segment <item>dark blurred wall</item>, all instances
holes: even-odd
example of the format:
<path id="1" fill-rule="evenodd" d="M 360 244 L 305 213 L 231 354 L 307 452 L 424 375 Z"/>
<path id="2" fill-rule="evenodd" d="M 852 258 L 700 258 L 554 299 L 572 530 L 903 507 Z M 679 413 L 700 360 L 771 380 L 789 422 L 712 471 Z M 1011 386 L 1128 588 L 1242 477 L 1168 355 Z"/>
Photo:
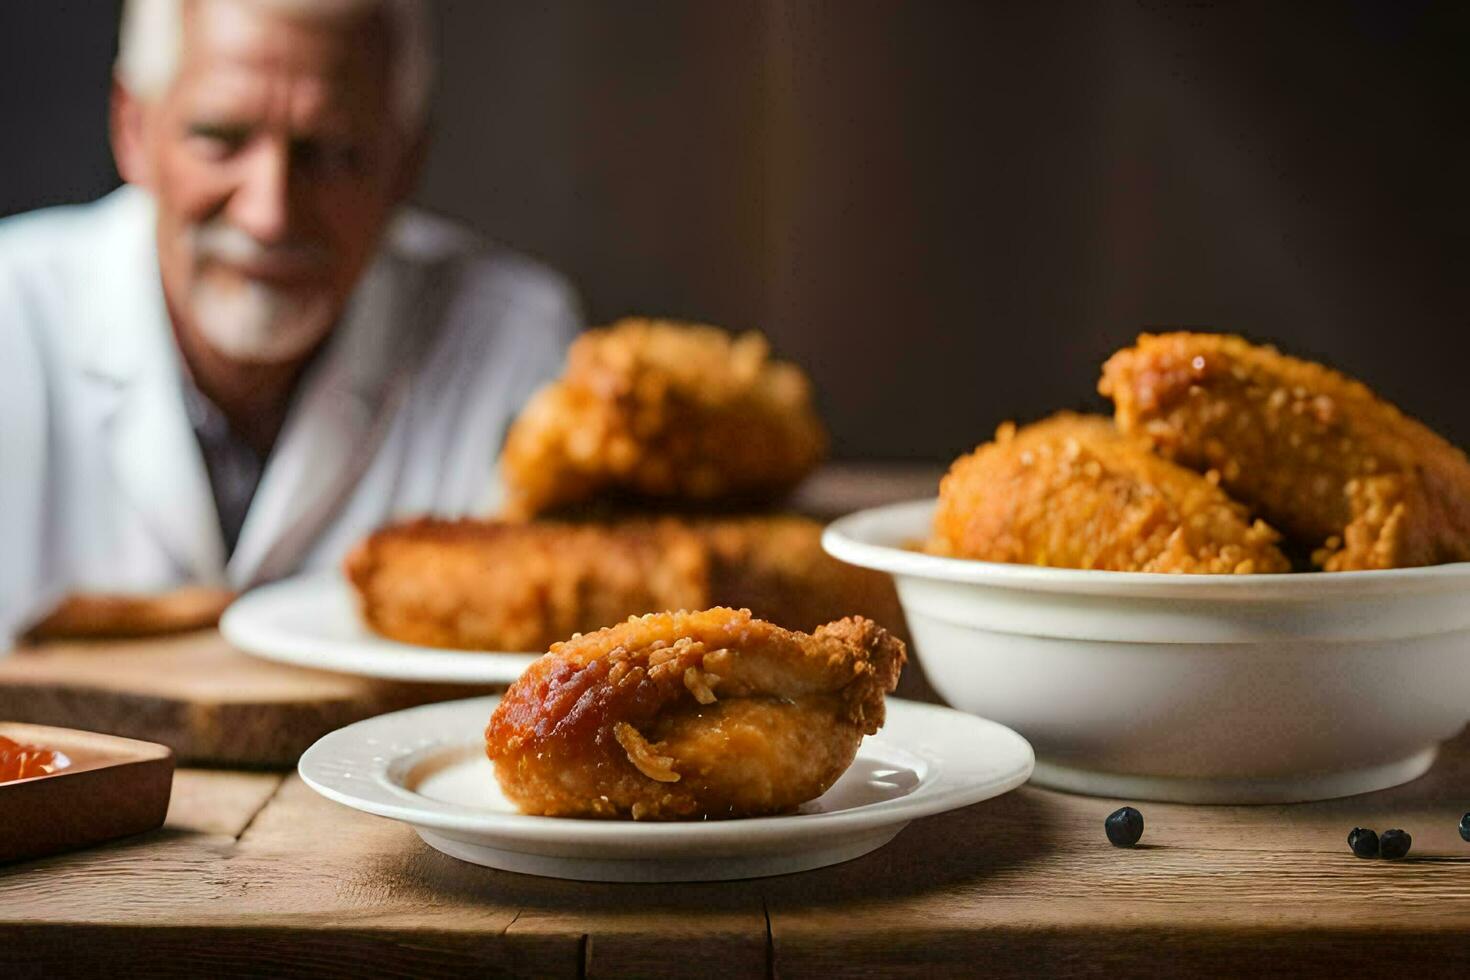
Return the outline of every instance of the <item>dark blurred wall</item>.
<path id="1" fill-rule="evenodd" d="M 999 420 L 1098 404 L 1092 392 L 1100 360 L 1148 324 L 1226 327 L 1330 362 L 1364 379 L 1462 444 L 1470 444 L 1470 406 L 1465 397 L 1470 311 L 1470 6 L 1452 3 L 1345 4 L 810 2 L 455 1 L 439 4 L 442 65 L 436 141 L 418 200 L 559 266 L 579 283 L 594 321 L 644 311 L 765 329 L 779 351 L 811 369 L 842 456 L 946 458 L 987 436 Z M 0 213 L 93 196 L 114 181 L 105 144 L 105 99 L 116 4 L 54 0 L 0 4 Z"/>

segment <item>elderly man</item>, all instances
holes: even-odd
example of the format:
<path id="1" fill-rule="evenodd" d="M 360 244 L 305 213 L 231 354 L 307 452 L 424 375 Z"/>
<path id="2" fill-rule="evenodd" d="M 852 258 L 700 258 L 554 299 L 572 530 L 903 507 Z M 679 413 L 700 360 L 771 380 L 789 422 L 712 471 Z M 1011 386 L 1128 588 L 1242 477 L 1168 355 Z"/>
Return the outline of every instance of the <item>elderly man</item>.
<path id="1" fill-rule="evenodd" d="M 0 647 L 40 621 L 126 629 L 131 619 L 169 618 L 167 601 L 137 597 L 217 595 L 306 568 L 332 565 L 360 535 L 397 514 L 478 512 L 493 506 L 493 464 L 505 427 L 534 386 L 553 373 L 577 323 L 576 300 L 561 279 L 527 259 L 486 245 L 443 221 L 402 208 L 422 158 L 430 60 L 422 8 L 404 0 L 132 0 L 125 9 L 113 99 L 111 142 L 126 186 L 94 204 L 35 213 L 0 222 Z"/>

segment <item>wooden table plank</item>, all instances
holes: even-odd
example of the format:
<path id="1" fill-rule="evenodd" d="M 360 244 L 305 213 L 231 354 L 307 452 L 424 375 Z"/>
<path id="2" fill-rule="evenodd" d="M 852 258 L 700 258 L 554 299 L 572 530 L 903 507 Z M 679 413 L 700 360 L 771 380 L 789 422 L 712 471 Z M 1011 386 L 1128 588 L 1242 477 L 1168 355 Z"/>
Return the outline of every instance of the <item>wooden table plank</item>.
<path id="1" fill-rule="evenodd" d="M 174 749 L 181 763 L 289 767 L 318 737 L 352 722 L 403 707 L 488 692 L 487 687 L 401 683 L 290 666 L 252 657 L 234 649 L 213 629 L 148 639 L 52 643 L 0 656 L 0 718 L 100 731 L 165 744 Z"/>
<path id="2" fill-rule="evenodd" d="M 269 801 L 286 777 L 282 773 L 266 772 L 256 773 L 225 770 L 179 769 L 175 774 L 169 808 L 165 823 L 166 827 L 209 835 L 221 835 L 237 838 Z"/>
<path id="3" fill-rule="evenodd" d="M 581 945 L 558 937 L 534 943 L 507 941 L 503 937 L 472 932 L 435 933 L 422 931 L 407 933 L 349 927 L 333 931 L 248 926 L 226 932 L 206 928 L 150 925 L 137 927 L 45 924 L 5 936 L 4 975 L 16 978 L 50 978 L 75 975 L 137 976 L 192 979 L 236 976 L 355 980 L 368 976 L 463 978 L 467 976 L 528 977 L 579 976 L 582 968 Z"/>
<path id="4" fill-rule="evenodd" d="M 493 877 L 505 879 L 506 897 L 513 897 L 521 909 L 508 934 L 585 935 L 585 970 L 588 976 L 655 976 L 669 973 L 764 977 L 768 958 L 767 922 L 758 881 L 677 885 L 635 885 L 560 881 L 489 872 Z"/>
<path id="5" fill-rule="evenodd" d="M 1455 823 L 1470 806 L 1470 739 L 1462 734 L 1428 776 L 1404 788 L 1300 806 L 1210 807 L 1139 803 L 1148 825 L 1143 848 L 1122 851 L 1108 845 L 1102 832 L 1103 816 L 1125 801 L 1079 797 L 1027 787 L 998 800 L 918 823 L 881 851 L 857 862 L 769 883 L 775 969 L 783 976 L 862 973 L 854 964 L 881 964 L 883 975 L 924 972 L 944 963 L 985 963 L 987 972 L 1024 975 L 1136 970 L 1281 972 L 1333 965 L 1389 974 L 1412 962 L 1432 973 L 1470 970 L 1470 845 L 1459 839 Z M 1404 862 L 1360 861 L 1347 850 L 1346 833 L 1355 825 L 1404 827 L 1415 836 L 1414 850 Z"/>
<path id="6" fill-rule="evenodd" d="M 400 932 L 499 932 L 507 945 L 564 951 L 558 943 L 577 944 L 582 962 L 595 973 L 641 974 L 649 956 L 673 943 L 686 948 L 681 955 L 686 966 L 763 971 L 766 959 L 766 924 L 758 892 L 751 885 L 629 886 L 560 881 L 505 873 L 453 860 L 424 845 L 408 827 L 347 810 L 321 798 L 293 775 L 242 837 L 238 851 L 253 882 L 250 902 L 244 911 L 256 916 L 291 914 L 297 927 L 333 929 L 347 916 L 355 925 Z M 290 876 L 277 873 L 283 862 L 297 865 Z M 325 826 L 335 827 L 331 836 L 321 833 Z M 310 862 L 299 860 L 309 850 Z"/>
<path id="7" fill-rule="evenodd" d="M 994 801 L 919 822 L 875 854 L 835 868 L 750 882 L 649 886 L 574 883 L 509 874 L 454 861 L 428 848 L 407 827 L 336 807 L 290 776 L 271 794 L 271 775 L 180 771 L 181 800 L 165 830 L 116 845 L 0 869 L 0 948 L 27 950 L 23 962 L 38 969 L 82 961 L 219 970 L 257 952 L 281 974 L 422 966 L 426 972 L 503 967 L 510 972 L 606 975 L 717 971 L 721 975 L 905 974 L 970 964 L 999 975 L 1072 974 L 1169 968 L 1198 971 L 1245 968 L 1270 974 L 1328 966 L 1388 974 L 1410 962 L 1424 975 L 1470 968 L 1470 848 L 1454 832 L 1458 814 L 1470 808 L 1470 737 L 1460 737 L 1429 776 L 1405 787 L 1349 799 L 1295 807 L 1198 807 L 1140 803 L 1149 823 L 1144 847 L 1126 852 L 1106 845 L 1101 820 L 1118 802 L 1026 788 Z M 1359 861 L 1346 850 L 1345 832 L 1356 823 L 1403 826 L 1416 836 L 1414 852 L 1403 862 Z M 185 801 L 190 794 L 218 801 L 202 807 Z"/>

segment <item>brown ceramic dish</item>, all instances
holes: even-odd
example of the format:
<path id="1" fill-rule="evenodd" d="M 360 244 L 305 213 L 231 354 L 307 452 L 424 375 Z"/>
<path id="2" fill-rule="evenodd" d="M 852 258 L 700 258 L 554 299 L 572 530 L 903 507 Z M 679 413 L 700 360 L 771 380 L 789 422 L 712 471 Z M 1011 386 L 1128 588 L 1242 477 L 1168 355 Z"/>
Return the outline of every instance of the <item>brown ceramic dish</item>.
<path id="1" fill-rule="evenodd" d="M 0 862 L 37 857 L 154 829 L 163 823 L 170 797 L 174 759 L 172 751 L 163 745 L 80 730 L 0 721 L 0 736 L 57 751 L 67 756 L 71 764 L 50 774 L 0 783 Z"/>

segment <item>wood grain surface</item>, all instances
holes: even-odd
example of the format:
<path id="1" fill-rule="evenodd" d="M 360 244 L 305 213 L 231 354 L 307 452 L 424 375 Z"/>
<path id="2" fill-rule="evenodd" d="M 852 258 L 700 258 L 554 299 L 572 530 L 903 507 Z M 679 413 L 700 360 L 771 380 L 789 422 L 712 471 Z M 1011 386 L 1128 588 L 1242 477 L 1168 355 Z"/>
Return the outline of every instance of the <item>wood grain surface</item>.
<path id="1" fill-rule="evenodd" d="M 1148 824 L 1142 847 L 1122 851 L 1106 844 L 1101 820 L 1122 801 L 1080 797 L 1027 787 L 998 799 L 914 823 L 887 847 L 844 865 L 791 876 L 740 882 L 659 886 L 580 883 L 522 876 L 461 863 L 428 848 L 408 827 L 336 806 L 315 794 L 294 775 L 180 770 L 168 823 L 157 832 L 83 852 L 0 867 L 0 941 L 10 976 L 52 976 L 90 964 L 163 976 L 263 972 L 284 976 L 453 975 L 467 970 L 513 975 L 895 976 L 976 973 L 1004 976 L 1086 976 L 1122 973 L 1299 975 L 1328 972 L 1367 976 L 1463 976 L 1470 967 L 1470 845 L 1460 840 L 1454 825 L 1470 805 L 1470 736 L 1460 736 L 1426 777 L 1398 789 L 1306 806 L 1210 807 L 1139 803 Z M 1345 834 L 1355 825 L 1409 829 L 1415 846 L 1404 861 L 1358 860 L 1348 851 Z"/>
<path id="2" fill-rule="evenodd" d="M 346 724 L 398 708 L 486 692 L 487 688 L 399 683 L 303 669 L 257 659 L 236 651 L 213 630 L 150 639 L 79 641 L 24 648 L 0 660 L 0 719 L 86 729 L 169 745 L 182 763 L 288 767 L 318 737 Z"/>

